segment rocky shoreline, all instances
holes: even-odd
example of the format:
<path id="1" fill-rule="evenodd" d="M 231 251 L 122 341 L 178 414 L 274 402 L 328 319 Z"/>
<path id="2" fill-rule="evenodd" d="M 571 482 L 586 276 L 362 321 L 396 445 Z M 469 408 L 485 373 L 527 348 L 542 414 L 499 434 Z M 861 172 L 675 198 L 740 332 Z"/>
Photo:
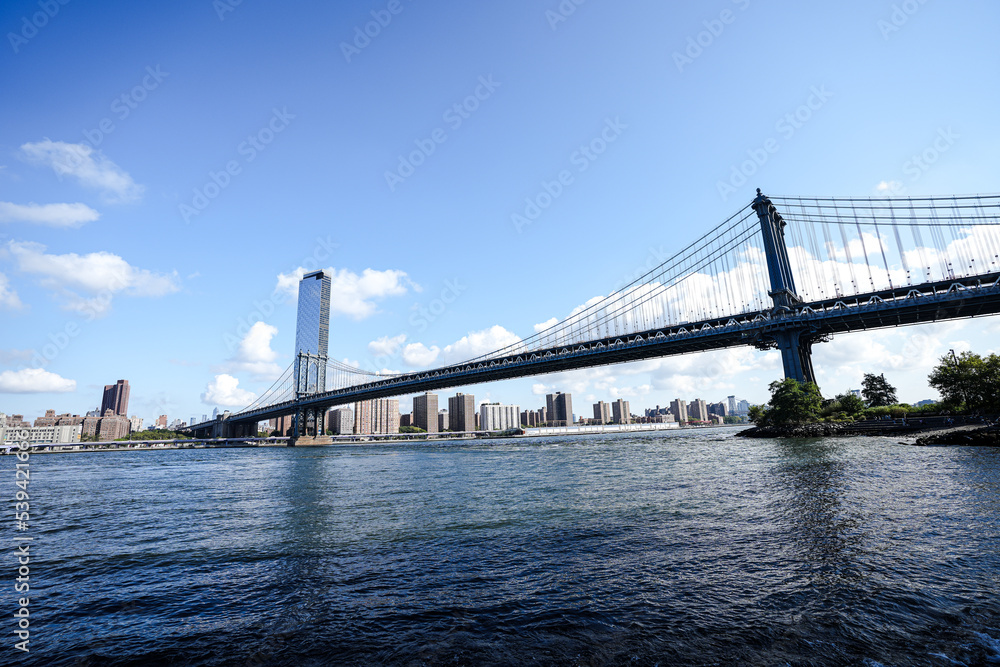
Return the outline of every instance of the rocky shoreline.
<path id="1" fill-rule="evenodd" d="M 1000 446 L 1000 427 L 996 426 L 969 425 L 954 427 L 928 426 L 917 423 L 900 424 L 896 423 L 810 423 L 791 425 L 754 427 L 741 431 L 737 435 L 741 437 L 760 438 L 809 438 L 839 436 L 845 437 L 854 436 L 912 437 L 920 434 L 914 441 L 902 443 L 924 446 L 935 445 Z"/>

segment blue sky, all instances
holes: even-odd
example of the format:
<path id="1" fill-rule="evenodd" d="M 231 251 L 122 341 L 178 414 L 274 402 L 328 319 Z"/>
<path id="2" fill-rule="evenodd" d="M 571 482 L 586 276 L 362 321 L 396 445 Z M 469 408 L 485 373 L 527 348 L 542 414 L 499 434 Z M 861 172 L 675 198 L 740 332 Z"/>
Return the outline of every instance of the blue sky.
<path id="1" fill-rule="evenodd" d="M 986 2 L 798 2 L 718 1 L 680 6 L 657 2 L 475 2 L 454 6 L 409 0 L 343 3 L 290 2 L 52 3 L 8 1 L 0 9 L 0 118 L 0 411 L 35 417 L 47 408 L 78 413 L 98 406 L 103 384 L 130 379 L 132 412 L 149 419 L 163 413 L 186 420 L 262 392 L 291 361 L 295 305 L 286 288 L 306 268 L 336 270 L 330 353 L 371 369 L 407 370 L 489 350 L 611 289 L 691 242 L 750 201 L 755 187 L 774 194 L 864 196 L 997 192 L 1000 6 Z M 677 398 L 719 400 L 732 393 L 758 403 L 781 371 L 774 356 L 746 348 L 468 388 L 479 397 L 539 408 L 548 390 L 573 391 L 577 414 L 587 414 L 593 400 L 630 399 L 634 411 Z M 858 385 L 862 372 L 884 372 L 906 401 L 932 397 L 925 375 L 948 348 L 988 351 L 1000 331 L 994 319 L 848 335 L 815 349 L 820 386 L 829 395 Z M 566 169 L 573 178 L 531 224 L 518 227 L 511 219 Z M 770 139 L 776 148 L 744 184 L 732 172 Z M 932 164 L 916 169 L 911 161 L 945 132 L 952 139 Z M 584 158 L 578 149 L 605 133 L 605 152 Z M 806 103 L 813 107 L 804 122 L 784 120 Z M 399 165 L 416 150 L 418 166 Z"/>

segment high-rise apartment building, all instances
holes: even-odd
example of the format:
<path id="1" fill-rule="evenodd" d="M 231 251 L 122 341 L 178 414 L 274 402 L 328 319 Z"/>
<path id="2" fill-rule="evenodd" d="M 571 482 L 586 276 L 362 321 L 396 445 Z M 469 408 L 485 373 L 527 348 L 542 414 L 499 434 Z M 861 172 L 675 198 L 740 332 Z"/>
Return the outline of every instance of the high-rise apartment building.
<path id="1" fill-rule="evenodd" d="M 392 434 L 399 433 L 399 400 L 394 398 L 382 398 L 375 399 L 373 409 L 373 432 L 380 434 Z"/>
<path id="2" fill-rule="evenodd" d="M 719 402 L 717 403 L 711 403 L 706 405 L 709 415 L 712 416 L 713 415 L 723 417 L 729 415 L 726 402 Z"/>
<path id="3" fill-rule="evenodd" d="M 688 421 L 687 404 L 681 399 L 674 399 L 670 405 L 670 411 L 678 423 L 683 424 Z"/>
<path id="4" fill-rule="evenodd" d="M 709 421 L 709 417 L 705 401 L 702 399 L 695 399 L 688 404 L 688 411 L 689 419 L 693 419 L 701 421 Z"/>
<path id="5" fill-rule="evenodd" d="M 331 278 L 322 271 L 316 271 L 303 276 L 299 283 L 295 346 L 294 374 L 296 391 L 302 393 L 314 393 L 326 390 L 325 378 L 329 339 L 329 314 L 331 287 Z M 311 361 L 300 366 L 298 353 L 318 355 L 321 359 Z"/>
<path id="6" fill-rule="evenodd" d="M 438 395 L 428 392 L 422 395 L 415 396 L 413 400 L 413 414 L 414 426 L 423 429 L 428 433 L 436 433 L 438 425 Z"/>
<path id="7" fill-rule="evenodd" d="M 357 435 L 367 435 L 373 432 L 372 410 L 374 401 L 369 400 L 354 403 L 354 427 L 353 432 Z"/>
<path id="8" fill-rule="evenodd" d="M 513 405 L 503 405 L 499 403 L 484 403 L 480 405 L 480 428 L 484 431 L 502 431 L 520 427 L 520 414 L 519 406 Z"/>
<path id="9" fill-rule="evenodd" d="M 610 405 L 602 401 L 600 401 L 593 405 L 594 420 L 601 424 L 606 424 L 611 423 L 611 416 Z"/>
<path id="10" fill-rule="evenodd" d="M 449 427 L 450 420 L 449 416 L 449 412 L 446 410 L 442 410 L 438 412 L 438 432 L 445 432 L 450 430 Z"/>
<path id="11" fill-rule="evenodd" d="M 631 424 L 631 418 L 629 402 L 618 398 L 612 405 L 612 413 L 613 423 L 618 424 Z"/>
<path id="12" fill-rule="evenodd" d="M 328 414 L 328 430 L 332 431 L 333 435 L 348 435 L 353 433 L 354 418 L 352 409 L 347 407 L 339 407 L 331 410 Z"/>
<path id="13" fill-rule="evenodd" d="M 379 434 L 391 434 L 398 433 L 400 426 L 399 403 L 398 399 L 381 398 L 354 403 L 354 425 L 353 432 L 360 435 Z"/>
<path id="14" fill-rule="evenodd" d="M 476 413 L 474 396 L 465 394 L 460 392 L 448 399 L 448 407 L 450 430 L 458 432 L 476 431 L 476 422 L 475 415 Z"/>
<path id="15" fill-rule="evenodd" d="M 133 415 L 129 420 L 130 424 L 130 432 L 136 433 L 143 430 L 143 423 L 144 419 L 141 417 Z"/>
<path id="16" fill-rule="evenodd" d="M 127 412 L 130 388 L 127 380 L 118 380 L 116 384 L 112 385 L 106 385 L 104 388 L 103 398 L 100 413 L 101 417 L 105 416 L 108 409 L 112 410 L 114 414 L 127 417 Z"/>
<path id="17" fill-rule="evenodd" d="M 109 407 L 100 419 L 97 426 L 97 440 L 104 442 L 108 442 L 127 437 L 129 433 L 130 423 L 126 416 L 117 414 Z"/>
<path id="18" fill-rule="evenodd" d="M 546 399 L 547 419 L 550 424 L 556 426 L 570 426 L 573 422 L 572 399 L 570 393 L 555 392 L 557 393 L 547 395 Z"/>

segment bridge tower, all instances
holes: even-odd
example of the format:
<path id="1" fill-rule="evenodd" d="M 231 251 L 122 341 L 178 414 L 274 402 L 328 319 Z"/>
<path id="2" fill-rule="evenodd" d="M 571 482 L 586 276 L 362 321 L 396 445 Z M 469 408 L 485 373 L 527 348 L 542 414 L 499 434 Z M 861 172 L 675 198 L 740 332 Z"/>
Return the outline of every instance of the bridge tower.
<path id="1" fill-rule="evenodd" d="M 755 343 L 759 349 L 779 349 L 782 356 L 785 377 L 794 379 L 800 382 L 816 382 L 811 358 L 811 347 L 819 338 L 813 329 L 796 325 L 782 326 L 781 319 L 802 302 L 796 292 L 794 278 L 784 237 L 785 222 L 772 203 L 758 188 L 752 207 L 759 217 L 771 288 L 768 293 L 773 302 L 774 325 Z"/>
<path id="2" fill-rule="evenodd" d="M 296 400 L 307 396 L 326 391 L 326 371 L 328 358 L 327 354 L 314 354 L 300 351 L 296 357 L 294 385 Z M 311 436 L 322 436 L 326 427 L 323 422 L 324 411 L 313 408 L 297 408 L 293 418 L 293 437 L 297 439 L 300 435 Z"/>

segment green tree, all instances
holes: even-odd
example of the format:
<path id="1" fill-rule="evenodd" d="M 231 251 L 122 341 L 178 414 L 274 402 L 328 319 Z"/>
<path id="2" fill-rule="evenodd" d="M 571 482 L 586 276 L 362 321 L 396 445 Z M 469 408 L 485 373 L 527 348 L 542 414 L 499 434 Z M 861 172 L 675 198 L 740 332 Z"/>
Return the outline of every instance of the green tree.
<path id="1" fill-rule="evenodd" d="M 754 410 L 760 406 L 752 406 L 749 417 L 758 425 L 775 425 L 805 423 L 817 421 L 822 404 L 822 397 L 817 386 L 813 383 L 801 383 L 793 379 L 772 382 L 769 386 L 772 395 L 767 407 Z"/>
<path id="2" fill-rule="evenodd" d="M 869 407 L 891 406 L 897 403 L 896 389 L 886 381 L 884 374 L 879 375 L 865 374 L 862 383 L 862 394 Z"/>
<path id="3" fill-rule="evenodd" d="M 400 433 L 426 433 L 425 429 L 413 426 L 401 426 L 399 430 Z"/>
<path id="4" fill-rule="evenodd" d="M 929 384 L 940 392 L 946 406 L 952 409 L 957 409 L 964 405 L 966 409 L 975 412 L 995 413 L 1000 412 L 1000 355 L 991 354 L 985 358 L 970 352 L 964 352 L 957 357 L 950 355 L 942 357 L 929 376 Z"/>
<path id="5" fill-rule="evenodd" d="M 848 392 L 836 397 L 836 401 L 840 411 L 844 412 L 851 416 L 856 416 L 865 410 L 865 402 L 859 397 L 852 393 Z"/>

